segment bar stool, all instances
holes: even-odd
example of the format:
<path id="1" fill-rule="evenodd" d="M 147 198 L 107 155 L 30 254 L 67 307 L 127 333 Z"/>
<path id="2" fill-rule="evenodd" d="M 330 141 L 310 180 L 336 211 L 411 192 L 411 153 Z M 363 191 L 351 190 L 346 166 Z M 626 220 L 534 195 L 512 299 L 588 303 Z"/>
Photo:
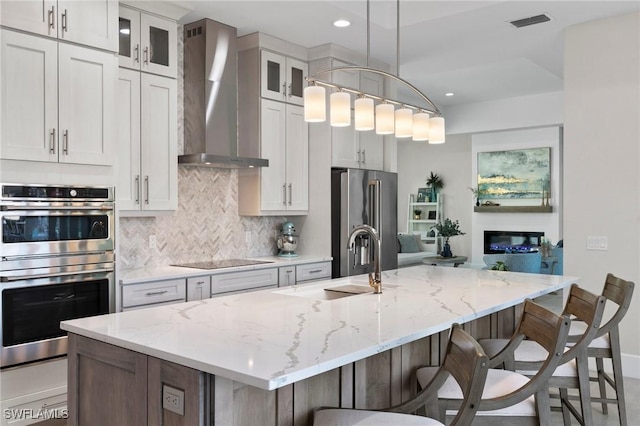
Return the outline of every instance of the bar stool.
<path id="1" fill-rule="evenodd" d="M 507 354 L 513 351 L 525 337 L 536 342 L 546 349 L 548 356 L 536 375 L 531 378 L 513 371 L 490 368 L 487 374 L 487 379 L 473 424 L 502 425 L 526 424 L 531 425 L 551 425 L 550 405 L 547 382 L 561 359 L 570 326 L 569 316 L 560 316 L 528 299 L 524 305 L 523 313 L 518 326 L 505 348 L 499 355 L 490 361 L 490 367 L 502 364 Z M 460 405 L 462 394 L 459 387 L 449 378 L 437 393 L 441 404 L 440 421 L 445 418 L 446 410 L 457 410 Z M 433 367 L 426 367 L 417 370 L 416 376 L 421 387 L 427 384 L 435 372 Z"/>
<path id="2" fill-rule="evenodd" d="M 619 324 L 626 314 L 629 308 L 635 285 L 633 282 L 624 280 L 608 273 L 605 280 L 602 296 L 617 305 L 617 309 L 608 321 L 598 329 L 594 338 L 588 347 L 587 354 L 589 358 L 595 358 L 598 376 L 590 378 L 591 381 L 599 381 L 599 397 L 591 396 L 591 402 L 598 402 L 602 404 L 602 410 L 603 414 L 608 414 L 608 404 L 617 404 L 620 426 L 627 426 L 626 406 L 624 396 L 622 366 L 621 357 Z M 584 323 L 576 320 L 571 326 L 568 344 L 573 345 L 588 326 Z M 604 359 L 611 359 L 613 377 L 604 371 Z M 607 384 L 612 387 L 616 394 L 614 398 L 607 398 Z"/>
<path id="3" fill-rule="evenodd" d="M 381 411 L 337 408 L 321 408 L 314 413 L 314 426 L 345 426 L 350 425 L 369 426 L 390 425 L 399 426 L 403 425 L 430 426 L 442 425 L 444 424 L 432 418 L 401 413 L 412 413 L 424 406 L 431 407 L 438 404 L 437 399 L 437 391 L 448 378 L 452 377 L 463 390 L 463 403 L 461 408 L 451 424 L 457 426 L 465 426 L 470 425 L 474 417 L 486 378 L 488 367 L 488 359 L 477 342 L 456 323 L 452 327 L 444 361 L 440 367 L 434 367 L 437 371 L 430 382 L 412 399 L 400 405 Z"/>
<path id="4" fill-rule="evenodd" d="M 581 321 L 587 325 L 582 334 L 572 347 L 566 349 L 558 366 L 548 381 L 548 387 L 559 388 L 564 424 L 571 425 L 570 414 L 573 414 L 580 424 L 588 426 L 593 424 L 590 401 L 589 377 L 587 351 L 588 347 L 595 336 L 602 320 L 606 299 L 602 296 L 597 296 L 573 283 L 563 313 L 571 318 L 572 322 Z M 523 340 L 513 353 L 508 353 L 503 357 L 505 368 L 529 376 L 535 375 L 548 355 L 545 349 L 533 340 Z M 507 343 L 507 339 L 481 339 L 479 342 L 491 360 L 500 353 Z M 569 389 L 578 389 L 581 406 L 580 412 L 570 403 L 567 391 Z"/>

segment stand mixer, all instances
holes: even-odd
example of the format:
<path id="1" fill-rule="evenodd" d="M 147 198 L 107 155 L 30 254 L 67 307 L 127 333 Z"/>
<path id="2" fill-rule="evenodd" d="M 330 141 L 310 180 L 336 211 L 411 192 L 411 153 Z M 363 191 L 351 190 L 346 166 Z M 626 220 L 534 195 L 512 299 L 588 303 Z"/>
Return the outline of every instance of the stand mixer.
<path id="1" fill-rule="evenodd" d="M 277 246 L 279 250 L 278 256 L 283 257 L 294 257 L 298 256 L 295 252 L 298 242 L 298 237 L 295 233 L 295 229 L 294 225 L 290 222 L 284 222 L 282 226 L 281 233 L 276 240 Z"/>

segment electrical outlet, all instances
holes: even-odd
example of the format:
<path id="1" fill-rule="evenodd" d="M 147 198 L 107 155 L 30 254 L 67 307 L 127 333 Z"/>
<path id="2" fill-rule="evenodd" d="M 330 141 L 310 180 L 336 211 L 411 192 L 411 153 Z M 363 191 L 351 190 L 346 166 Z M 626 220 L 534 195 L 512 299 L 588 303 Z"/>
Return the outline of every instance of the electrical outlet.
<path id="1" fill-rule="evenodd" d="M 587 236 L 587 250 L 601 250 L 605 251 L 608 250 L 608 238 L 605 236 Z"/>
<path id="2" fill-rule="evenodd" d="M 157 243 L 157 239 L 156 235 L 149 235 L 149 249 L 156 249 Z"/>
<path id="3" fill-rule="evenodd" d="M 163 393 L 162 398 L 163 404 L 163 408 L 183 416 L 184 414 L 184 391 L 171 387 L 167 385 L 163 385 Z"/>

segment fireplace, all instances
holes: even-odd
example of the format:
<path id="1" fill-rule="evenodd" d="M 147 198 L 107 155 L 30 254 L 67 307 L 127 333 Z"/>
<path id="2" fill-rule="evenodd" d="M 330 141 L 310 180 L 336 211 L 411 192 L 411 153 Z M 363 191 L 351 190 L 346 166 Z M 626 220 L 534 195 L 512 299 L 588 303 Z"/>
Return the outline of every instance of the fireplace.
<path id="1" fill-rule="evenodd" d="M 484 231 L 484 254 L 501 253 L 524 253 L 535 252 L 539 250 L 542 238 L 545 234 L 541 232 L 515 231 Z"/>

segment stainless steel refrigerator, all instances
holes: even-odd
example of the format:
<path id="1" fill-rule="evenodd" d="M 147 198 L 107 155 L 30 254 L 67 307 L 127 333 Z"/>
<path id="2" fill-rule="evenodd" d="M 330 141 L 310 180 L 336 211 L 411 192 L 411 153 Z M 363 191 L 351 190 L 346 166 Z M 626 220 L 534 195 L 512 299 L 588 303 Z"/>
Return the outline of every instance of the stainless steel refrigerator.
<path id="1" fill-rule="evenodd" d="M 354 250 L 350 251 L 348 247 L 349 234 L 357 225 L 366 224 L 375 228 L 380 235 L 382 246 L 382 270 L 397 269 L 397 173 L 358 169 L 333 168 L 331 176 L 331 210 L 332 254 L 333 258 L 332 269 L 333 278 L 373 272 L 373 252 L 375 245 L 365 236 L 356 238 Z"/>

